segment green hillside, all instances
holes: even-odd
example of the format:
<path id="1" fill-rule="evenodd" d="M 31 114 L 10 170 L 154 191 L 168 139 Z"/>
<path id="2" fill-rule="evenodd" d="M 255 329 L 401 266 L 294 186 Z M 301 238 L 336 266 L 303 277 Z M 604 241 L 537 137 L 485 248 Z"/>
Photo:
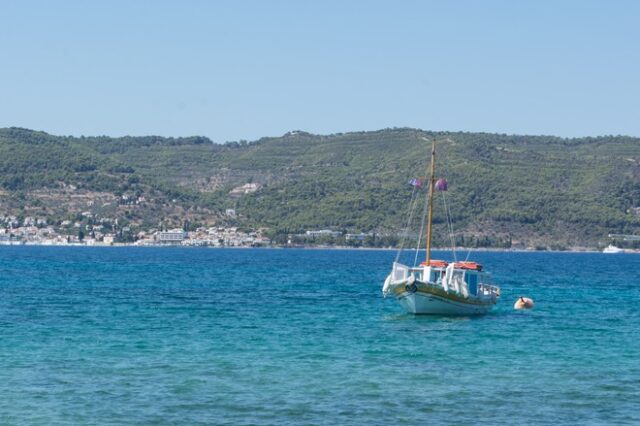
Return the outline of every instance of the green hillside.
<path id="1" fill-rule="evenodd" d="M 205 137 L 172 138 L 152 137 L 64 137 L 18 128 L 0 129 L 0 216 L 43 216 L 56 225 L 67 219 L 85 220 L 89 211 L 92 222 L 106 216 L 141 230 L 162 226 L 232 225 L 250 228 L 269 227 L 272 235 L 281 238 L 311 229 L 333 229 L 348 232 L 373 232 L 380 236 L 394 236 L 403 227 L 411 188 L 406 181 L 425 174 L 430 144 L 422 138 L 438 138 L 439 174 L 449 180 L 448 201 L 451 207 L 458 243 L 479 246 L 534 246 L 556 248 L 607 243 L 607 233 L 640 234 L 640 138 L 617 136 L 570 139 L 545 136 L 519 136 L 481 133 L 435 133 L 412 129 L 390 129 L 323 136 L 297 132 L 253 142 L 214 144 Z M 436 243 L 444 243 L 443 211 L 438 201 L 436 208 Z M 249 183 L 257 184 L 257 191 L 246 194 L 229 194 L 234 188 Z M 236 217 L 224 214 L 227 209 L 235 209 Z"/>

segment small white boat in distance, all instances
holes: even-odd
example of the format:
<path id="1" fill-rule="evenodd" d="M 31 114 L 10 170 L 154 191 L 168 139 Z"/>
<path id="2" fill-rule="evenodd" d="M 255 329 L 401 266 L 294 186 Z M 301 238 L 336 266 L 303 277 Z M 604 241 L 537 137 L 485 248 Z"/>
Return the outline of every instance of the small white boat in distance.
<path id="1" fill-rule="evenodd" d="M 622 253 L 624 250 L 611 244 L 610 243 L 603 251 L 603 253 L 607 253 L 611 254 L 616 253 Z"/>
<path id="2" fill-rule="evenodd" d="M 383 296 L 393 295 L 408 313 L 417 314 L 448 315 L 473 315 L 489 313 L 500 297 L 500 288 L 490 283 L 490 275 L 483 271 L 482 265 L 475 262 L 449 262 L 431 259 L 432 216 L 433 212 L 432 205 L 434 188 L 442 192 L 447 191 L 447 182 L 443 178 L 435 182 L 435 139 L 432 144 L 431 161 L 431 176 L 429 180 L 427 228 L 426 237 L 426 260 L 418 266 L 410 267 L 397 262 L 393 262 L 392 271 L 383 284 Z M 415 179 L 409 182 L 416 187 L 421 185 L 421 180 Z M 415 186 L 416 180 L 420 185 Z"/>

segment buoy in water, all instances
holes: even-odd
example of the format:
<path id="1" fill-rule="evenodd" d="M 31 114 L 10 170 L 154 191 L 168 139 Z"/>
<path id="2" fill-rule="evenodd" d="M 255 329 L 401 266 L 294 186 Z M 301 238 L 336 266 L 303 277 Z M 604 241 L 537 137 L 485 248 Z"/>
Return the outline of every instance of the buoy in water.
<path id="1" fill-rule="evenodd" d="M 520 297 L 515 303 L 514 305 L 514 309 L 518 310 L 527 309 L 531 309 L 534 307 L 534 303 L 532 299 L 524 297 Z"/>

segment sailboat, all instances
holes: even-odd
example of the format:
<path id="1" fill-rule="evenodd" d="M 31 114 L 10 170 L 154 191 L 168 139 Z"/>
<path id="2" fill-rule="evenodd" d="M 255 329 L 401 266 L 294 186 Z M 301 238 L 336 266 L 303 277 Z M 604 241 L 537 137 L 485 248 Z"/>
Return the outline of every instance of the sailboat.
<path id="1" fill-rule="evenodd" d="M 500 288 L 491 283 L 490 276 L 479 263 L 468 261 L 453 261 L 435 260 L 431 258 L 433 206 L 434 189 L 445 191 L 448 187 L 445 179 L 435 180 L 436 143 L 435 138 L 432 143 L 431 156 L 430 177 L 428 181 L 428 205 L 426 240 L 426 260 L 412 267 L 399 263 L 399 254 L 390 272 L 383 285 L 383 297 L 392 295 L 410 314 L 454 315 L 475 315 L 488 313 L 500 298 Z"/>

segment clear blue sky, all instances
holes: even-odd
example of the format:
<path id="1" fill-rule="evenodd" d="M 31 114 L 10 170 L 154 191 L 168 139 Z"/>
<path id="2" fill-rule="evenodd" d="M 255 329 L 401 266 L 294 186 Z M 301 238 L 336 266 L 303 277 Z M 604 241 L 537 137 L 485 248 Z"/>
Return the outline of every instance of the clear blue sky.
<path id="1" fill-rule="evenodd" d="M 19 126 L 65 135 L 205 135 L 218 142 L 278 135 L 294 129 L 326 133 L 408 126 L 433 130 L 470 131 L 571 136 L 622 134 L 640 136 L 640 2 L 636 1 L 326 1 L 78 1 L 0 1 L 0 127 Z"/>

